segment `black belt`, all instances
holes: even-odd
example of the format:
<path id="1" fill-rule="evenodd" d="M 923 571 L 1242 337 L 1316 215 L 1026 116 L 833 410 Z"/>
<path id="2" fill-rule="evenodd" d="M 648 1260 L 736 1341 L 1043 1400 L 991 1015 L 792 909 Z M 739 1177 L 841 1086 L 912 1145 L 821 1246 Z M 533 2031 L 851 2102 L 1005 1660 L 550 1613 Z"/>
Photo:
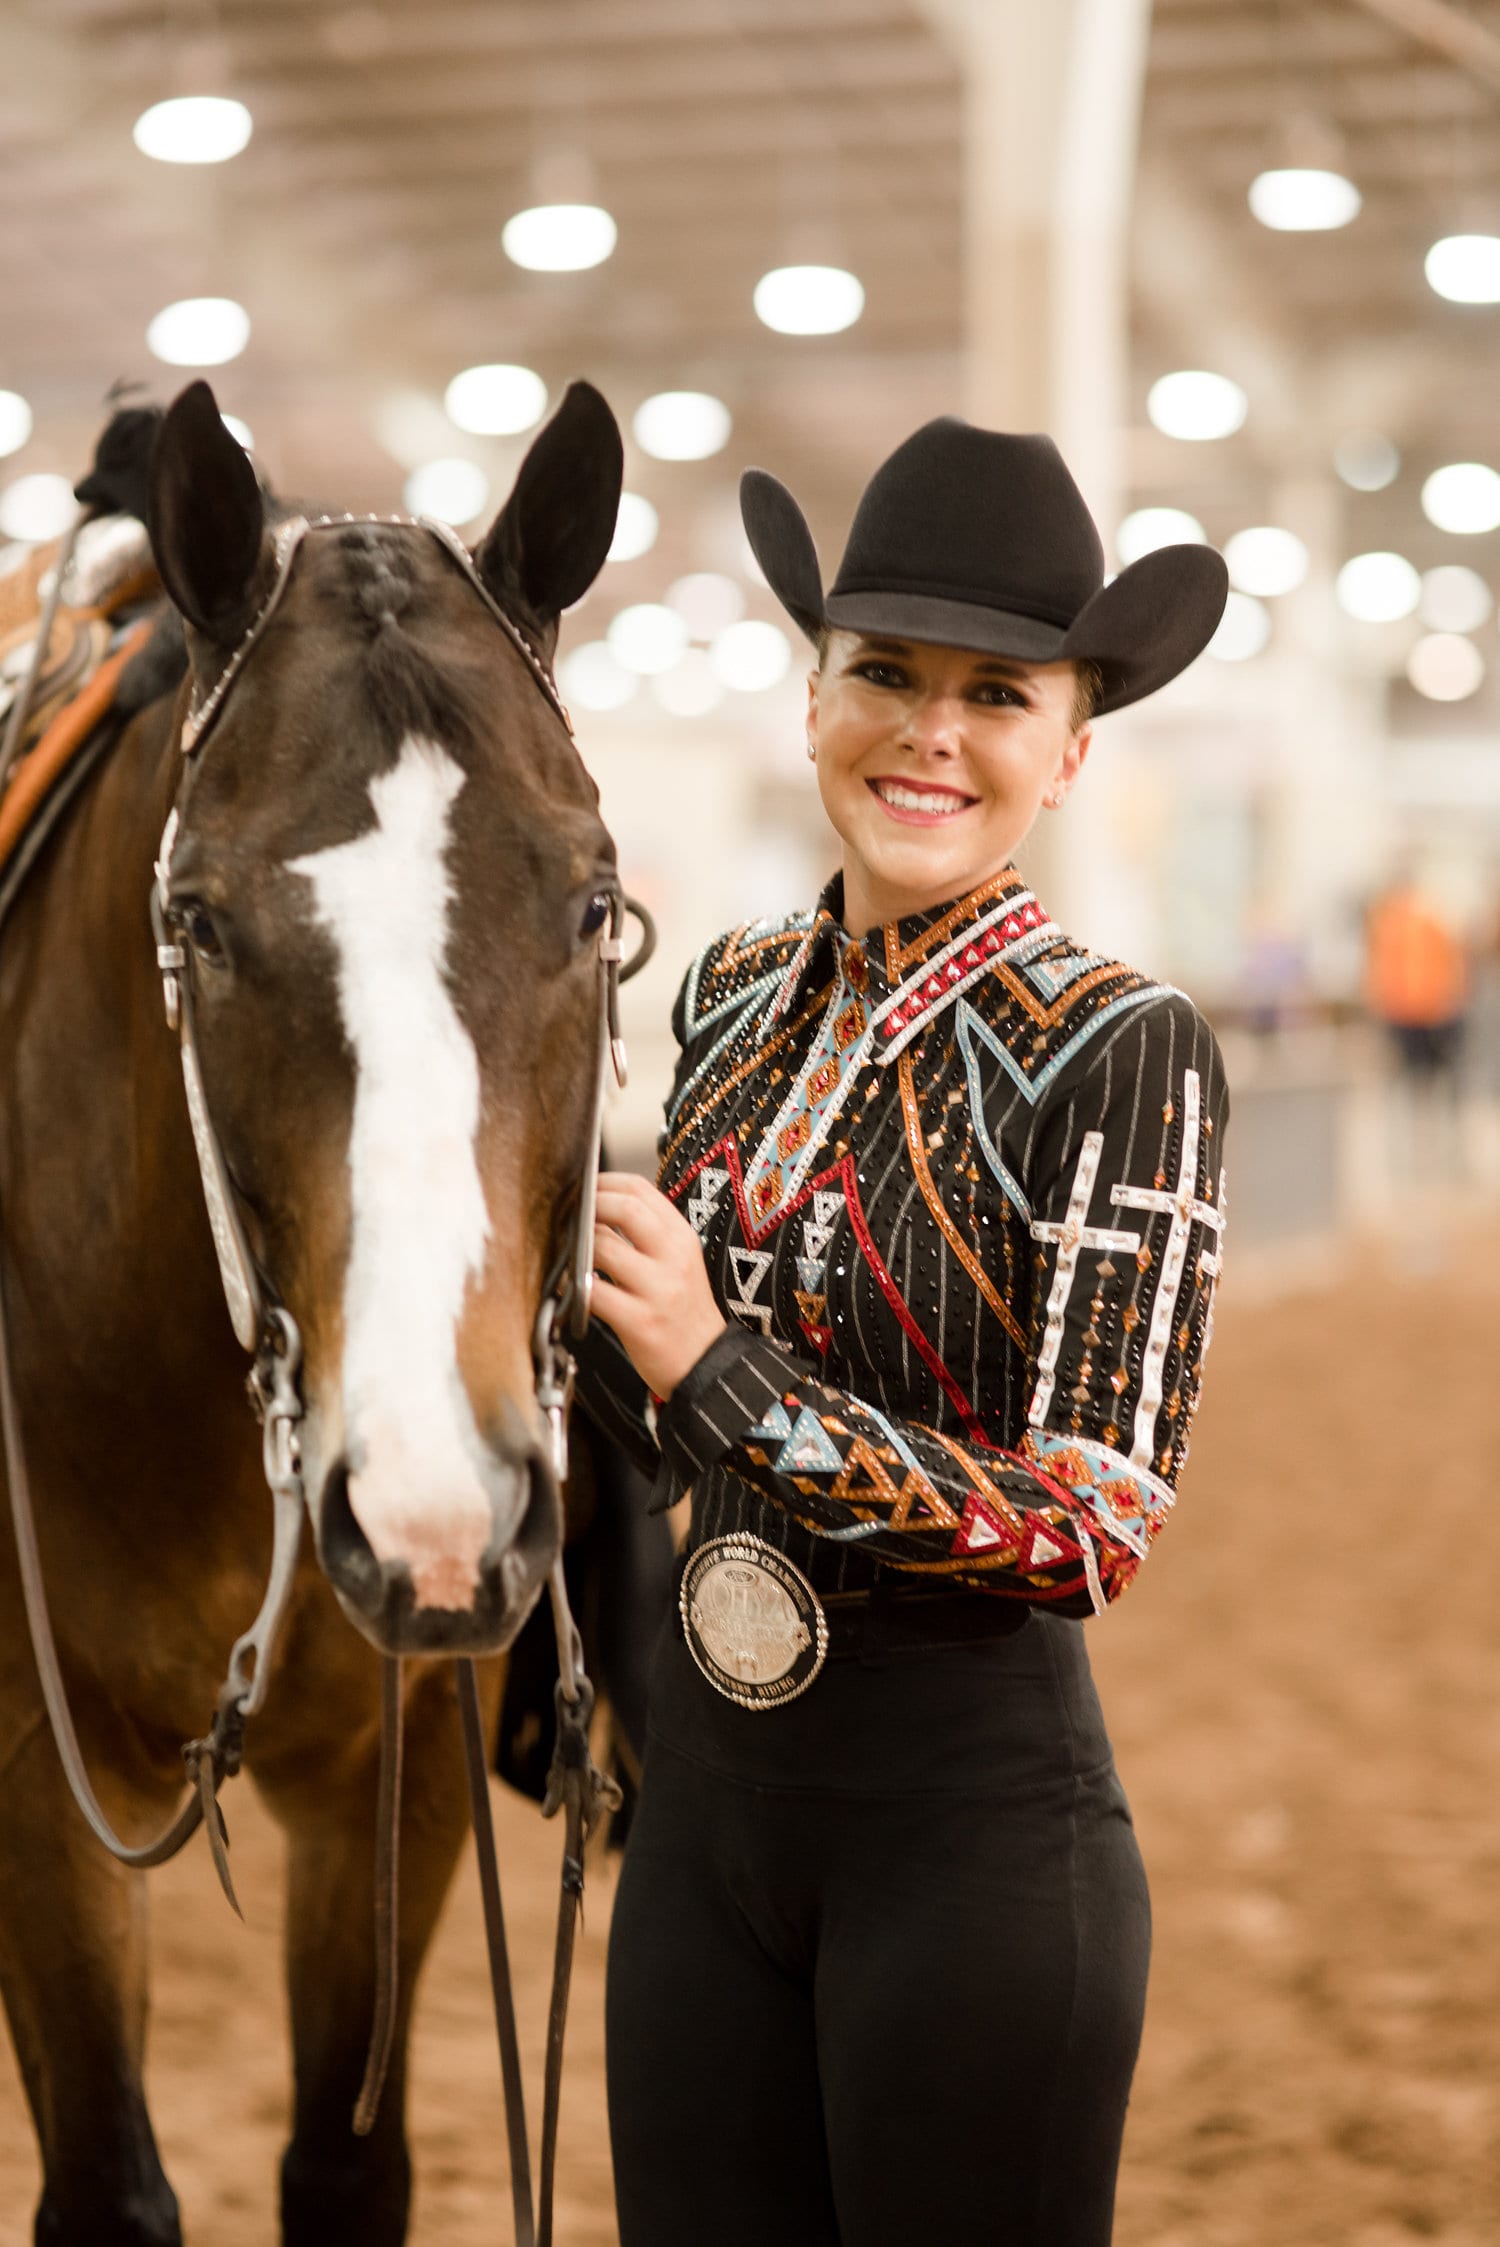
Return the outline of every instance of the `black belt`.
<path id="1" fill-rule="evenodd" d="M 829 1633 L 828 1658 L 879 1659 L 884 1653 L 937 1648 L 1006 1637 L 1026 1626 L 1029 1611 L 1025 1602 L 972 1592 L 937 1591 L 907 1592 L 877 1588 L 869 1592 L 818 1595 L 826 1613 Z"/>

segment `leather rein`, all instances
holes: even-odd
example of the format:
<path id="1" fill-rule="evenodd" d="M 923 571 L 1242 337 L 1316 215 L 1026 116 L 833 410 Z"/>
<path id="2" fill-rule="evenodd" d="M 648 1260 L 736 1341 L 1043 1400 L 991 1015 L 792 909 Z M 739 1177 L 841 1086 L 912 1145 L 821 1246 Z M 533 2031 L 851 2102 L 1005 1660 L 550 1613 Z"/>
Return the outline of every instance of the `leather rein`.
<path id="1" fill-rule="evenodd" d="M 193 768 L 242 669 L 282 601 L 302 542 L 311 534 L 365 520 L 418 529 L 436 539 L 503 630 L 572 739 L 571 723 L 548 666 L 486 587 L 467 548 L 450 527 L 425 517 L 288 517 L 274 532 L 275 574 L 267 597 L 210 689 L 192 695 L 179 735 L 184 775 L 166 822 L 149 897 L 166 1021 L 178 1036 L 187 1108 L 226 1303 L 235 1335 L 252 1360 L 247 1390 L 262 1427 L 262 1463 L 273 1506 L 272 1558 L 260 1610 L 233 1646 L 208 1731 L 182 1748 L 191 1791 L 167 1827 L 145 1844 L 128 1845 L 115 1833 L 91 1785 L 74 1728 L 48 1609 L 12 1374 L 2 1283 L 0 1287 L 0 1412 L 22 1587 L 37 1675 L 64 1771 L 79 1809 L 105 1849 L 128 1868 L 149 1868 L 173 1858 L 203 1824 L 224 1894 L 238 1914 L 218 1789 L 242 1767 L 246 1724 L 264 1702 L 297 1568 L 305 1509 L 299 1430 L 304 1414 L 299 1330 L 251 1252 L 206 1096 L 196 1037 L 192 954 L 169 894 L 171 857 Z M 564 1853 L 547 2047 L 537 2209 L 533 2213 L 528 2132 L 488 1786 L 488 1766 L 477 1671 L 472 1657 L 457 1659 L 457 1683 L 504 2087 L 517 2247 L 550 2247 L 563 2048 L 572 1959 L 582 1895 L 584 1844 L 602 1812 L 619 1804 L 619 1788 L 594 1765 L 588 1735 L 594 1699 L 567 1596 L 560 1545 L 548 1582 L 558 1646 L 557 1736 L 542 1815 L 564 1811 Z M 571 1231 L 549 1272 L 533 1334 L 535 1395 L 548 1427 L 548 1470 L 559 1500 L 568 1469 L 568 1419 L 576 1365 L 568 1341 L 582 1336 L 589 1321 L 596 1186 L 608 1081 L 626 1082 L 618 986 L 645 965 L 655 945 L 655 929 L 645 909 L 613 887 L 598 938 L 598 1038 L 589 1135 Z M 373 2127 L 396 2032 L 402 1703 L 402 1658 L 384 1655 L 376 1892 L 376 2002 L 367 2067 L 352 2126 L 361 2135 Z M 621 935 L 627 911 L 642 925 L 643 941 L 627 963 Z M 58 584 L 68 564 L 71 539 L 56 565 Z"/>

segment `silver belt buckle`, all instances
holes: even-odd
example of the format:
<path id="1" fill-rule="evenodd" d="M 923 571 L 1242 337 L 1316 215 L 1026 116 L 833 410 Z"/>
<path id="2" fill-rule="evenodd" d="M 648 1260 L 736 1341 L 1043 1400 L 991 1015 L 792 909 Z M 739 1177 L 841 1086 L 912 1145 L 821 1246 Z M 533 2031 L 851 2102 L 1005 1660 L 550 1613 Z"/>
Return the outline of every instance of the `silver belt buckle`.
<path id="1" fill-rule="evenodd" d="M 679 1605 L 686 1642 L 696 1664 L 718 1693 L 745 1708 L 757 1711 L 778 1706 L 803 1694 L 824 1665 L 828 1643 L 827 1617 L 808 1579 L 782 1553 L 752 1535 L 735 1534 L 708 1542 L 691 1553 L 682 1578 Z"/>

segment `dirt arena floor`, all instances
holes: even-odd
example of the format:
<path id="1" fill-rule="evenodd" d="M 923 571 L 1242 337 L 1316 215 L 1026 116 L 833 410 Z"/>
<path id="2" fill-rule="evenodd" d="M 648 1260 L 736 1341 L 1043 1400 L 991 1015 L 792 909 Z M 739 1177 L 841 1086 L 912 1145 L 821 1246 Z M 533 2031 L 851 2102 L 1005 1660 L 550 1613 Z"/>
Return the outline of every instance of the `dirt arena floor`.
<path id="1" fill-rule="evenodd" d="M 1150 2008 L 1121 2185 L 1117 2247 L 1492 2247 L 1500 2237 L 1500 1636 L 1496 1636 L 1497 1472 L 1482 1429 L 1494 1393 L 1495 1241 L 1474 1242 L 1441 1267 L 1400 1271 L 1371 1254 L 1279 1301 L 1230 1273 L 1182 1507 L 1135 1591 L 1091 1633 L 1096 1667 L 1153 1883 L 1157 1933 Z M 236 1872 L 250 1925 L 232 1923 L 201 1851 L 154 1877 L 156 1969 L 150 2096 L 193 2247 L 272 2247 L 274 2167 L 287 2109 L 278 1955 L 278 1843 L 246 1787 L 234 1790 Z M 414 2129 L 419 2176 L 413 2247 L 489 2247 L 509 2236 L 493 2031 L 487 2013 L 473 1866 L 460 1879 L 424 1985 L 414 2055 Z M 573 2017 L 563 2125 L 559 2247 L 604 2247 L 615 2238 L 602 2093 L 601 1976 L 611 1885 L 608 1869 L 594 1872 Z M 528 1805 L 497 1801 L 533 2080 L 536 2084 L 559 1836 Z M 37 2171 L 8 2048 L 0 2056 L 0 2247 L 28 2243 Z M 985 2117 L 1004 2159 L 1004 2116 Z M 953 2093 L 984 2108 L 982 2085 Z"/>

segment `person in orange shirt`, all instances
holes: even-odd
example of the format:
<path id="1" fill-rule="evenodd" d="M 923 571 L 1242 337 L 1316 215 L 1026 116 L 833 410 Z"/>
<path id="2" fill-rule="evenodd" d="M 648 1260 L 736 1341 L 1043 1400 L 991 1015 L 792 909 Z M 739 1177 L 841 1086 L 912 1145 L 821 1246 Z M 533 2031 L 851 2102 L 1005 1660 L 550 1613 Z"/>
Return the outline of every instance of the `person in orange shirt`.
<path id="1" fill-rule="evenodd" d="M 1462 936 L 1412 874 L 1401 874 L 1371 906 L 1366 929 L 1365 1001 L 1372 1016 L 1383 1024 L 1397 1064 L 1390 1119 L 1391 1162 L 1401 1179 L 1439 1184 L 1459 1178 L 1464 1168 L 1459 1072 L 1471 992 L 1470 961 Z M 1413 1247 L 1420 1260 L 1431 1255 L 1432 1235 L 1424 1224 Z"/>

